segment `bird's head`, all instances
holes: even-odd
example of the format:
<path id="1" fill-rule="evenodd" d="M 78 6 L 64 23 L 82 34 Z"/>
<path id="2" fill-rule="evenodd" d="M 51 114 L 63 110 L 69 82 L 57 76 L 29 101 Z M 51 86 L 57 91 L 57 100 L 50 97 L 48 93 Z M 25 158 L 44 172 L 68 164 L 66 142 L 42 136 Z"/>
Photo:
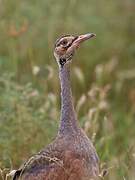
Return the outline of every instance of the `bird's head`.
<path id="1" fill-rule="evenodd" d="M 72 58 L 76 50 L 80 45 L 83 42 L 95 36 L 95 34 L 91 33 L 86 34 L 77 36 L 71 35 L 65 35 L 56 40 L 55 45 L 54 51 L 54 55 L 59 66 L 59 67 L 63 67 L 66 64 L 70 63 L 72 60 Z"/>

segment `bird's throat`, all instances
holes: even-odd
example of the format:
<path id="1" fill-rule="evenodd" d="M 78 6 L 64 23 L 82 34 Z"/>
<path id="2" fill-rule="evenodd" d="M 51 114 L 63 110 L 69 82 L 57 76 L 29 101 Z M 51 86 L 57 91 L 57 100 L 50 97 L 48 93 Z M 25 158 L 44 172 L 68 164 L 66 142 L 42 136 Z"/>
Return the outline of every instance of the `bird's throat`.
<path id="1" fill-rule="evenodd" d="M 72 94 L 70 80 L 70 66 L 68 66 L 64 65 L 61 69 L 60 67 L 59 74 L 61 86 L 61 119 L 59 131 L 60 134 L 64 134 L 74 132 L 76 132 L 78 128 L 77 124 L 77 120 L 76 115 L 73 104 Z"/>

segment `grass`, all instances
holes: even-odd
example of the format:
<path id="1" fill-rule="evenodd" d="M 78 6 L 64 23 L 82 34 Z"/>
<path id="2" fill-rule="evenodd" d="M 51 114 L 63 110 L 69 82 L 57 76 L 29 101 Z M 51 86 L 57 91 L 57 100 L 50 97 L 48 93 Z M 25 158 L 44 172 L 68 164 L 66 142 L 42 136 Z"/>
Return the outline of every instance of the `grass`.
<path id="1" fill-rule="evenodd" d="M 52 0 L 28 1 L 4 0 L 0 2 L 0 87 L 0 160 L 1 178 L 4 178 L 9 169 L 16 169 L 29 157 L 40 150 L 54 138 L 57 132 L 59 122 L 60 108 L 58 69 L 53 56 L 53 52 L 52 48 L 55 40 L 59 35 L 71 33 L 76 34 L 80 33 L 93 32 L 97 34 L 97 38 L 85 43 L 77 53 L 74 59 L 72 69 L 72 86 L 75 104 L 81 126 L 82 126 L 95 145 L 101 160 L 102 169 L 107 169 L 108 172 L 105 180 L 133 180 L 135 176 L 135 145 L 134 141 L 135 133 L 134 119 L 135 115 L 135 61 L 135 42 L 134 31 L 135 27 L 134 20 L 135 17 L 134 12 L 135 7 L 133 0 L 127 1 L 108 1 L 103 0 L 99 2 L 86 0 L 85 3 L 80 0 L 68 1 L 56 1 Z"/>

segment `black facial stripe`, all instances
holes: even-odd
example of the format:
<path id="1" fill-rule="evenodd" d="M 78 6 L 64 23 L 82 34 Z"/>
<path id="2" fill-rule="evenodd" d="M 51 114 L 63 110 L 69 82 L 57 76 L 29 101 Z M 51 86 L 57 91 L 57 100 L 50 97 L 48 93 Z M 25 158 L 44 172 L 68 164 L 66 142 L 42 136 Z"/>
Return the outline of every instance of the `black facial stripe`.
<path id="1" fill-rule="evenodd" d="M 72 41 L 72 42 L 68 44 L 65 48 L 66 49 L 68 49 L 78 37 L 79 36 L 75 36 L 75 37 Z"/>
<path id="2" fill-rule="evenodd" d="M 69 43 L 65 48 L 67 50 L 72 44 L 73 43 Z"/>
<path id="3" fill-rule="evenodd" d="M 76 37 L 72 40 L 72 44 L 78 37 L 79 36 L 74 36 Z"/>

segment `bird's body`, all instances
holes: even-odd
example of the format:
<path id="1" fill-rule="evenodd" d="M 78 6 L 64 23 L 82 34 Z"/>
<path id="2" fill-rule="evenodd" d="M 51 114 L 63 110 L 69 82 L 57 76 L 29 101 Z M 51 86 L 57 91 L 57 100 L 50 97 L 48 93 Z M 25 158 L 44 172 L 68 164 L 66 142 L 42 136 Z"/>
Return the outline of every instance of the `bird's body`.
<path id="1" fill-rule="evenodd" d="M 72 100 L 72 94 L 70 86 L 70 66 L 68 61 L 71 61 L 74 52 L 80 42 L 81 41 L 76 41 L 81 37 L 68 36 L 65 39 L 66 35 L 60 39 L 56 41 L 55 50 L 54 54 L 59 65 L 59 73 L 61 85 L 61 95 L 62 101 L 61 118 L 60 125 L 57 137 L 53 142 L 40 152 L 31 158 L 18 170 L 16 172 L 12 180 L 95 180 L 98 178 L 99 172 L 98 157 L 94 148 L 91 142 L 80 127 L 79 127 Z M 63 48 L 59 54 L 60 46 Z M 64 53 L 64 47 L 66 47 L 66 53 Z M 72 49 L 68 49 L 72 47 Z"/>
<path id="2" fill-rule="evenodd" d="M 95 177 L 96 178 L 98 174 L 98 165 L 97 167 L 98 159 L 96 153 L 95 153 L 92 145 L 89 140 L 84 134 L 84 133 L 80 131 L 81 132 L 75 132 L 73 133 L 69 136 L 58 136 L 55 141 L 51 144 L 44 150 L 42 151 L 38 154 L 34 156 L 22 167 L 20 179 L 25 180 L 90 180 L 90 177 L 94 178 Z"/>

